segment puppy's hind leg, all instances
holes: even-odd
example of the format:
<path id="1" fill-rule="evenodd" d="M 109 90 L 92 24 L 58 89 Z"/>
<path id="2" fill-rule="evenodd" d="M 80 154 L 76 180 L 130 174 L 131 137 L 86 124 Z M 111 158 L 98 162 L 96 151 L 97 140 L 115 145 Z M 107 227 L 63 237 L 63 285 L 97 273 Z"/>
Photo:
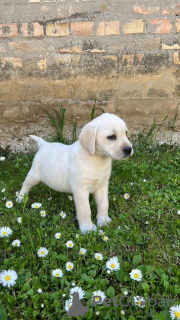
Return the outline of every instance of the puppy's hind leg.
<path id="1" fill-rule="evenodd" d="M 20 193 L 16 200 L 18 202 L 22 202 L 23 200 L 24 194 L 29 193 L 30 189 L 34 186 L 38 184 L 40 182 L 41 182 L 40 174 L 35 170 L 34 171 L 33 165 L 32 167 L 28 173 L 23 183 L 22 188 L 21 187 Z"/>

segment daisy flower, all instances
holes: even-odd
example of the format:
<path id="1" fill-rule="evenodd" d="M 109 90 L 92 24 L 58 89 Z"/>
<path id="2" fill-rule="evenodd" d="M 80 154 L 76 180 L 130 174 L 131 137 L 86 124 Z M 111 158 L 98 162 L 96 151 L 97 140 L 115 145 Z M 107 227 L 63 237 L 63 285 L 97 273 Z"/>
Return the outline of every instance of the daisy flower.
<path id="1" fill-rule="evenodd" d="M 127 193 L 124 194 L 124 199 L 126 200 L 130 198 L 130 195 Z"/>
<path id="2" fill-rule="evenodd" d="M 84 248 L 81 248 L 79 252 L 80 255 L 86 255 L 84 254 L 88 251 Z"/>
<path id="3" fill-rule="evenodd" d="M 143 308 L 145 307 L 146 301 L 145 303 L 145 298 L 140 296 L 134 296 L 134 301 L 135 305 L 140 307 Z"/>
<path id="4" fill-rule="evenodd" d="M 79 295 L 79 300 L 83 299 L 85 295 L 85 294 L 84 290 L 80 287 L 76 286 L 78 287 L 75 287 L 71 289 L 70 290 L 70 298 L 73 298 L 72 294 L 75 292 L 77 292 Z"/>
<path id="5" fill-rule="evenodd" d="M 18 196 L 20 195 L 20 192 L 18 191 L 16 191 L 15 195 Z"/>
<path id="6" fill-rule="evenodd" d="M 112 271 L 108 269 L 107 272 L 107 274 L 110 274 L 111 272 Z"/>
<path id="7" fill-rule="evenodd" d="M 106 295 L 104 294 L 105 293 L 100 290 L 96 291 L 94 291 L 93 294 L 92 298 L 93 297 L 95 297 L 95 300 L 97 304 L 102 304 L 103 301 L 106 297 Z M 101 297 L 102 300 L 100 300 Z M 99 303 L 97 302 L 100 301 Z"/>
<path id="8" fill-rule="evenodd" d="M 46 215 L 46 211 L 45 210 L 41 210 L 40 213 L 41 217 L 45 217 Z"/>
<path id="9" fill-rule="evenodd" d="M 67 262 L 66 265 L 66 270 L 68 271 L 72 271 L 73 267 L 74 269 L 74 264 L 70 262 Z"/>
<path id="10" fill-rule="evenodd" d="M 138 282 L 141 281 L 143 276 L 141 271 L 137 269 L 133 269 L 131 272 L 130 274 L 129 272 L 131 279 L 138 281 Z"/>
<path id="11" fill-rule="evenodd" d="M 60 215 L 64 220 L 66 216 L 66 213 L 65 213 L 62 211 L 61 210 Z"/>
<path id="12" fill-rule="evenodd" d="M 61 269 L 54 269 L 56 270 L 52 270 L 52 276 L 59 277 L 57 278 L 62 278 L 63 277 L 63 273 Z"/>
<path id="13" fill-rule="evenodd" d="M 13 202 L 11 201 L 7 201 L 6 204 L 6 208 L 12 208 L 13 206 Z"/>
<path id="14" fill-rule="evenodd" d="M 68 299 L 70 300 L 66 300 L 65 307 L 65 311 L 67 311 L 68 312 L 73 303 L 72 299 Z"/>
<path id="15" fill-rule="evenodd" d="M 7 190 L 5 188 L 0 191 L 3 193 Z"/>
<path id="16" fill-rule="evenodd" d="M 73 199 L 73 197 L 72 196 L 68 196 L 68 198 L 71 202 Z"/>
<path id="17" fill-rule="evenodd" d="M 107 270 L 108 269 L 112 271 L 114 271 L 112 270 L 116 271 L 120 269 L 120 262 L 119 264 L 118 259 L 115 255 L 114 257 L 110 258 L 106 263 Z"/>
<path id="18" fill-rule="evenodd" d="M 100 253 L 95 253 L 94 259 L 95 258 L 97 260 L 103 260 L 103 255 Z"/>
<path id="19" fill-rule="evenodd" d="M 72 282 L 72 286 L 75 286 L 75 282 Z"/>
<path id="20" fill-rule="evenodd" d="M 146 179 L 143 179 L 143 182 L 146 182 Z"/>
<path id="21" fill-rule="evenodd" d="M 43 247 L 40 247 L 37 253 L 38 257 L 43 257 L 47 256 L 49 252 L 47 248 Z"/>
<path id="22" fill-rule="evenodd" d="M 12 244 L 14 247 L 16 247 L 14 246 L 20 247 L 21 243 L 21 241 L 17 239 L 13 241 Z"/>
<path id="23" fill-rule="evenodd" d="M 123 310 L 121 310 L 121 314 L 124 315 L 125 315 L 125 311 Z"/>
<path id="24" fill-rule="evenodd" d="M 17 221 L 20 225 L 22 222 L 22 217 L 18 217 L 20 218 L 17 218 Z"/>
<path id="25" fill-rule="evenodd" d="M 170 309 L 170 315 L 172 320 L 176 319 L 180 319 L 180 306 L 178 305 L 174 306 L 173 305 Z"/>
<path id="26" fill-rule="evenodd" d="M 2 227 L 0 230 L 0 237 L 7 237 L 12 234 L 12 230 L 8 227 Z"/>
<path id="27" fill-rule="evenodd" d="M 0 161 L 5 161 L 5 157 L 0 157 Z"/>
<path id="28" fill-rule="evenodd" d="M 180 211 L 179 209 L 177 213 L 180 215 Z"/>
<path id="29" fill-rule="evenodd" d="M 124 292 L 123 290 L 123 295 L 127 296 L 128 295 L 128 291 L 126 289 Z"/>
<path id="30" fill-rule="evenodd" d="M 56 239 L 60 239 L 61 237 L 61 233 L 56 233 L 55 236 Z"/>
<path id="31" fill-rule="evenodd" d="M 33 208 L 37 209 L 41 207 L 43 205 L 40 203 L 33 203 L 31 206 L 31 208 Z"/>
<path id="32" fill-rule="evenodd" d="M 76 234 L 76 239 L 80 238 L 79 237 L 79 234 Z"/>
<path id="33" fill-rule="evenodd" d="M 13 270 L 6 270 L 1 273 L 0 274 L 0 284 L 1 282 L 4 287 L 7 286 L 9 287 L 14 285 L 15 284 L 18 277 L 16 272 Z"/>
<path id="34" fill-rule="evenodd" d="M 37 291 L 38 293 L 42 293 L 42 289 L 40 287 Z"/>
<path id="35" fill-rule="evenodd" d="M 105 234 L 103 230 L 99 230 L 98 234 L 102 236 Z"/>
<path id="36" fill-rule="evenodd" d="M 106 236 L 105 235 L 102 239 L 106 242 L 110 239 Z"/>
<path id="37" fill-rule="evenodd" d="M 70 240 L 66 242 L 66 246 L 69 248 L 71 248 L 75 245 L 74 244 L 72 240 Z"/>

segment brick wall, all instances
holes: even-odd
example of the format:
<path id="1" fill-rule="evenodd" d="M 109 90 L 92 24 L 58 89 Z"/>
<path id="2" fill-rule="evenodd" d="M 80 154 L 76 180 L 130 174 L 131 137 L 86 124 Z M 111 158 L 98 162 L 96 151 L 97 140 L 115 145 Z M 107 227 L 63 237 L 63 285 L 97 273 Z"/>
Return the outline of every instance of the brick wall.
<path id="1" fill-rule="evenodd" d="M 164 0 L 157 1 L 153 0 L 49 0 L 1 0 L 0 23 L 0 145 L 3 147 L 7 145 L 19 145 L 22 138 L 30 134 L 36 134 L 43 135 L 52 129 L 45 126 L 45 115 L 44 108 L 50 111 L 54 108 L 58 109 L 61 104 L 67 109 L 67 123 L 69 126 L 78 115 L 78 125 L 82 125 L 90 118 L 90 114 L 95 98 L 97 105 L 124 118 L 130 128 L 137 129 L 144 125 L 150 126 L 155 118 L 158 124 L 168 115 L 168 120 L 172 121 L 180 103 L 180 2 Z M 176 122 L 176 130 L 180 130 L 180 122 L 179 117 Z"/>

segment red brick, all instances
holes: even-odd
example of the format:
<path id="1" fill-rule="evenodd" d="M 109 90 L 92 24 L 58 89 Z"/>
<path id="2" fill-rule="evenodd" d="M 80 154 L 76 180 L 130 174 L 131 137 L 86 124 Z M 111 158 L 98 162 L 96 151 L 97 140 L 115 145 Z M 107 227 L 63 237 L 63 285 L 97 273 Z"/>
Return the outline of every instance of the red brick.
<path id="1" fill-rule="evenodd" d="M 97 35 L 103 35 L 101 36 L 110 35 L 115 35 L 119 34 L 119 21 L 111 21 L 107 22 L 100 22 L 97 29 Z"/>
<path id="2" fill-rule="evenodd" d="M 135 20 L 129 23 L 126 23 L 123 27 L 123 33 L 126 34 L 135 34 L 144 33 L 145 24 L 142 19 L 137 19 L 139 20 Z"/>
<path id="3" fill-rule="evenodd" d="M 155 33 L 161 33 L 165 34 L 166 33 L 170 33 L 171 29 L 172 29 L 172 25 L 169 19 L 153 19 L 155 20 L 150 20 L 150 25 L 154 25 L 157 26 L 157 25 L 159 26 L 155 28 L 155 30 L 151 32 Z"/>
<path id="4" fill-rule="evenodd" d="M 179 51 L 175 52 L 174 53 L 174 64 L 178 64 L 179 66 L 180 62 Z"/>
<path id="5" fill-rule="evenodd" d="M 160 7 L 150 7 L 138 6 L 134 6 L 133 8 L 135 13 L 140 14 L 146 15 L 151 14 L 155 12 L 159 11 Z"/>
<path id="6" fill-rule="evenodd" d="M 46 32 L 47 36 L 56 37 L 61 37 L 68 36 L 69 34 L 69 25 L 66 21 L 65 23 L 55 22 L 56 23 L 51 23 L 47 24 L 46 28 Z"/>
<path id="7" fill-rule="evenodd" d="M 4 68 L 4 66 L 7 62 L 8 63 L 12 64 L 14 68 L 19 68 L 17 67 L 21 68 L 22 66 L 22 58 L 6 57 L 2 57 L 1 59 L 1 63 Z"/>
<path id="8" fill-rule="evenodd" d="M 180 3 L 178 3 L 178 4 L 166 7 L 165 9 L 164 7 L 162 14 L 165 15 L 169 14 L 180 15 Z"/>
<path id="9" fill-rule="evenodd" d="M 132 54 L 124 54 L 123 57 L 123 63 L 128 67 L 132 67 L 134 63 L 134 55 Z"/>
<path id="10" fill-rule="evenodd" d="M 6 24 L 0 24 L 0 37 L 17 37 L 18 35 L 18 30 L 17 23 L 8 23 Z"/>
<path id="11" fill-rule="evenodd" d="M 78 36 L 86 36 L 93 35 L 93 29 L 94 23 L 93 21 L 90 21 L 86 22 L 72 22 L 71 25 L 71 30 L 73 31 L 73 35 Z"/>
<path id="12" fill-rule="evenodd" d="M 176 32 L 180 32 L 180 19 L 177 19 L 176 26 Z"/>
<path id="13" fill-rule="evenodd" d="M 38 22 L 34 22 L 32 23 L 22 23 L 21 29 L 22 35 L 22 36 L 26 37 L 30 37 L 34 36 L 35 37 L 39 37 L 44 35 L 44 30 L 42 24 L 41 26 Z"/>

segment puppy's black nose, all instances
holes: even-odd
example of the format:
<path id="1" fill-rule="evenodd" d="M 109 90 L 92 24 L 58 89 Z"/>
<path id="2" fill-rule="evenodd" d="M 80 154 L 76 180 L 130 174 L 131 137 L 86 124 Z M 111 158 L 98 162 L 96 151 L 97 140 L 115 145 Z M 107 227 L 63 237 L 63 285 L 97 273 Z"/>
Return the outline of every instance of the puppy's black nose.
<path id="1" fill-rule="evenodd" d="M 132 147 L 130 146 L 125 146 L 123 149 L 124 153 L 127 155 L 129 155 L 131 153 L 132 149 Z"/>

